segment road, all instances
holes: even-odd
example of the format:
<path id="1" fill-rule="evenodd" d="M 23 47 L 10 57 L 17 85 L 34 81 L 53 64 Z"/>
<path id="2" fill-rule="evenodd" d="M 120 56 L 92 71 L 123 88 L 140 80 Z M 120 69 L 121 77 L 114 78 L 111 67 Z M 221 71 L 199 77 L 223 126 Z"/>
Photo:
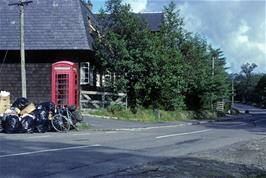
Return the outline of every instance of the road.
<path id="1" fill-rule="evenodd" d="M 233 108 L 234 108 L 240 111 L 240 113 L 244 113 L 257 114 L 266 114 L 266 109 L 263 109 L 248 105 L 239 103 L 235 103 L 237 104 L 234 104 Z"/>
<path id="2" fill-rule="evenodd" d="M 0 134 L 0 177 L 23 177 L 27 178 L 44 177 L 68 178 L 69 177 L 104 177 L 117 171 L 125 169 L 132 166 L 173 157 L 184 156 L 197 152 L 220 148 L 240 141 L 244 141 L 266 137 L 266 115 L 260 114 L 256 115 L 242 117 L 210 123 L 206 122 L 199 123 L 195 122 L 179 122 L 152 124 L 147 124 L 143 125 L 135 122 L 126 122 L 110 120 L 96 119 L 88 119 L 86 120 L 98 129 L 79 132 L 59 133 L 31 134 Z"/>

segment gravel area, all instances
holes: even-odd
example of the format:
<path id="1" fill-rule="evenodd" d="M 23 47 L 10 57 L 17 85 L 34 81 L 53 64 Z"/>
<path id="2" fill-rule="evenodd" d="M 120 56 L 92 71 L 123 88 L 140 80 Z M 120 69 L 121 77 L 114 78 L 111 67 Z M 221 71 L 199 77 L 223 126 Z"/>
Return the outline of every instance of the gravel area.
<path id="1" fill-rule="evenodd" d="M 198 157 L 205 158 L 209 158 L 215 160 L 219 160 L 219 161 L 232 163 L 243 164 L 251 166 L 254 166 L 262 170 L 266 171 L 266 137 L 262 139 L 261 139 L 243 142 L 241 142 L 225 147 L 222 149 L 216 150 L 212 150 L 198 153 L 194 154 Z"/>
<path id="2" fill-rule="evenodd" d="M 224 147 L 220 149 L 212 150 L 196 153 L 191 154 L 184 157 L 171 158 L 138 166 L 124 170 L 119 171 L 108 175 L 101 175 L 101 177 L 111 177 L 144 178 L 154 178 L 158 177 L 173 178 L 202 178 L 200 177 L 208 178 L 227 178 L 234 177 L 245 178 L 253 177 L 262 178 L 266 178 L 266 137 L 262 139 L 245 142 L 241 142 L 228 146 Z"/>

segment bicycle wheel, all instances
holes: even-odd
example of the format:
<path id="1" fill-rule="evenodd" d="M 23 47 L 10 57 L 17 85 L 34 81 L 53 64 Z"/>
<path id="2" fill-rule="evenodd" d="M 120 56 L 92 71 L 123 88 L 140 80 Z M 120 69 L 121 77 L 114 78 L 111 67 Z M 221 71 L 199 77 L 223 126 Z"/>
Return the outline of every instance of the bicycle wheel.
<path id="1" fill-rule="evenodd" d="M 70 124 L 70 128 L 73 129 L 77 130 L 78 131 L 79 130 L 76 125 L 77 121 L 75 119 L 73 115 L 70 111 L 66 111 L 68 112 L 68 119 Z"/>
<path id="2" fill-rule="evenodd" d="M 53 127 L 55 131 L 60 132 L 65 132 L 69 130 L 70 130 L 70 124 L 67 118 L 64 116 L 60 114 L 55 114 L 57 115 L 54 115 L 51 121 L 52 127 Z"/>

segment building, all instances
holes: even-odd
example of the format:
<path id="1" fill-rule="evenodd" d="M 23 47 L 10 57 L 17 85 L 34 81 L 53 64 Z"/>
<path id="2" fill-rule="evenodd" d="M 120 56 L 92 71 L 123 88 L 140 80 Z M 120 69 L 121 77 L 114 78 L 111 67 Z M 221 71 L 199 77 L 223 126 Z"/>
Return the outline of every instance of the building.
<path id="1" fill-rule="evenodd" d="M 79 64 L 80 72 L 80 89 L 88 91 L 96 91 L 99 84 L 98 80 L 100 79 L 94 66 L 95 62 L 93 47 L 92 48 L 94 30 L 98 28 L 98 23 L 87 4 L 80 0 L 32 0 L 34 2 L 25 7 L 25 43 L 26 65 L 27 91 L 27 96 L 29 100 L 36 102 L 43 102 L 51 99 L 51 64 L 63 60 L 71 61 Z M 0 90 L 10 91 L 12 101 L 21 96 L 20 56 L 20 29 L 19 8 L 16 6 L 8 6 L 9 3 L 17 2 L 17 0 L 1 0 L 0 3 Z M 157 31 L 162 20 L 162 13 L 150 14 L 148 13 L 140 15 L 147 20 L 149 26 L 152 31 Z"/>

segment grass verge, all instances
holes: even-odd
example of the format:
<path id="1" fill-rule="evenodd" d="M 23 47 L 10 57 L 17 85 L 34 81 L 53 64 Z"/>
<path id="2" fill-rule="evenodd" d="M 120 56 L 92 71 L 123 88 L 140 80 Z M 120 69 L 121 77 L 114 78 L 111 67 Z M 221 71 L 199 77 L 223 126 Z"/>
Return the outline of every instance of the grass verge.
<path id="1" fill-rule="evenodd" d="M 116 111 L 111 111 L 107 109 L 100 109 L 98 110 L 87 111 L 84 113 L 94 115 L 103 116 L 114 117 L 120 120 L 129 120 L 145 122 L 155 122 L 176 121 L 185 121 L 195 119 L 199 119 L 197 120 L 204 119 L 213 119 L 217 118 L 217 113 L 214 113 L 210 111 L 197 111 L 199 112 L 183 110 L 179 111 L 166 111 L 162 110 L 155 112 L 153 110 L 149 109 L 139 109 L 136 114 L 133 113 L 129 110 L 124 109 Z"/>
<path id="2" fill-rule="evenodd" d="M 80 130 L 86 130 L 91 128 L 91 127 L 88 123 L 82 122 L 78 123 L 76 125 L 79 131 Z"/>

